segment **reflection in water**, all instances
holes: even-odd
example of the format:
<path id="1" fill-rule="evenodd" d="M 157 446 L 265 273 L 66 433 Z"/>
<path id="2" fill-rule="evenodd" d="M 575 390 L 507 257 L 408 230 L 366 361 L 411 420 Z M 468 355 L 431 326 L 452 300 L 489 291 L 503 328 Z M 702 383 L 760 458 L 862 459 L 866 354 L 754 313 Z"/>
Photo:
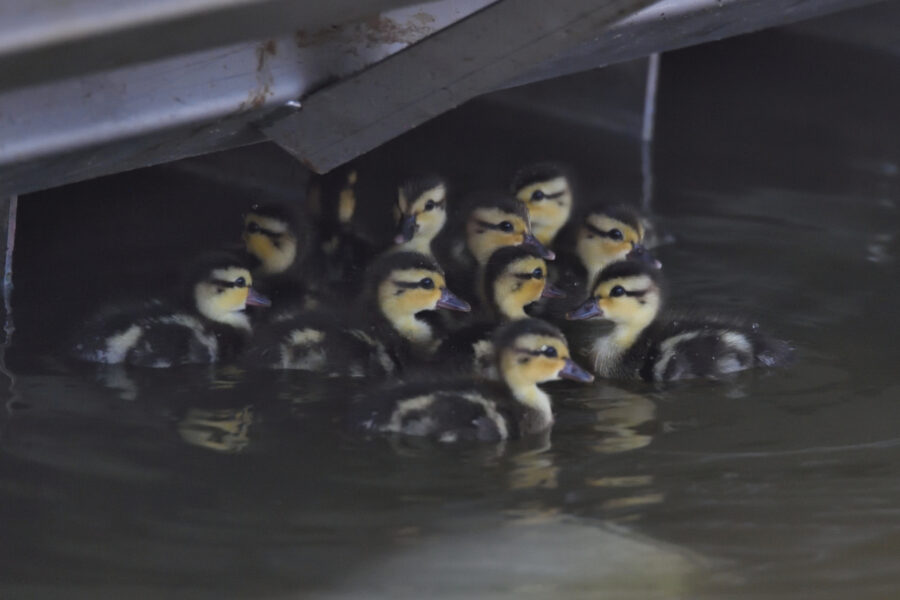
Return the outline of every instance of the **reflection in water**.
<path id="1" fill-rule="evenodd" d="M 253 420 L 253 411 L 251 405 L 236 409 L 203 409 L 191 408 L 177 426 L 178 433 L 185 442 L 213 451 L 229 453 L 236 453 L 241 451 L 250 443 L 249 430 Z"/>

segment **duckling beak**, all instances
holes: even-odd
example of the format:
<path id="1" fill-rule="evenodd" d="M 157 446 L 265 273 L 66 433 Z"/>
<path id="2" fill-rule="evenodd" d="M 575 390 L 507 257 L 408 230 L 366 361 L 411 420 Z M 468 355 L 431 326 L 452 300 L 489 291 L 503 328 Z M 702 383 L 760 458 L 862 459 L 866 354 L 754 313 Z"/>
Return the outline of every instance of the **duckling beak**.
<path id="1" fill-rule="evenodd" d="M 467 312 L 471 311 L 471 306 L 466 302 L 455 295 L 446 288 L 441 288 L 441 296 L 437 303 L 437 307 L 452 310 Z"/>
<path id="2" fill-rule="evenodd" d="M 587 383 L 594 381 L 594 376 L 570 359 L 566 357 L 564 367 L 558 372 L 558 376 L 562 378 Z"/>
<path id="3" fill-rule="evenodd" d="M 662 265 L 660 261 L 655 258 L 642 244 L 636 244 L 626 256 L 626 259 L 639 261 L 649 265 L 650 266 L 655 269 L 661 269 Z"/>
<path id="4" fill-rule="evenodd" d="M 417 225 L 415 215 L 402 215 L 398 232 L 394 238 L 394 243 L 399 245 L 410 241 L 413 237 L 416 231 Z"/>
<path id="5" fill-rule="evenodd" d="M 555 260 L 555 253 L 551 250 L 547 249 L 532 233 L 525 233 L 522 245 L 530 247 L 536 250 L 540 256 L 546 260 Z"/>
<path id="6" fill-rule="evenodd" d="M 562 298 L 566 297 L 566 293 L 556 286 L 548 282 L 545 285 L 541 295 L 541 297 L 546 298 Z"/>
<path id="7" fill-rule="evenodd" d="M 251 306 L 255 306 L 268 307 L 272 304 L 270 299 L 255 290 L 251 287 L 248 292 L 247 300 L 246 301 L 246 305 Z"/>
<path id="8" fill-rule="evenodd" d="M 603 317 L 603 312 L 594 299 L 589 299 L 579 307 L 567 313 L 565 317 L 569 320 L 582 320 L 597 317 Z"/>

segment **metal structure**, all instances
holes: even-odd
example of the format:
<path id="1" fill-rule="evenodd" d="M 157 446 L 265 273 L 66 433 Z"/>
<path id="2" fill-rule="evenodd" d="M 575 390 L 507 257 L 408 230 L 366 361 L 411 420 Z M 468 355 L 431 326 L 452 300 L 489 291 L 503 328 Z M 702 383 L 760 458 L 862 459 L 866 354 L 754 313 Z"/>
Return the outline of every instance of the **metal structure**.
<path id="1" fill-rule="evenodd" d="M 414 5 L 400 0 L 337 1 L 317 3 L 282 0 L 82 0 L 65 4 L 52 0 L 15 0 L 0 6 L 0 197 L 20 194 L 95 176 L 271 139 L 316 171 L 326 171 L 475 96 L 500 89 L 648 55 L 655 52 L 721 38 L 865 4 L 872 0 L 661 0 L 563 0 L 552 4 L 537 0 L 442 0 Z"/>

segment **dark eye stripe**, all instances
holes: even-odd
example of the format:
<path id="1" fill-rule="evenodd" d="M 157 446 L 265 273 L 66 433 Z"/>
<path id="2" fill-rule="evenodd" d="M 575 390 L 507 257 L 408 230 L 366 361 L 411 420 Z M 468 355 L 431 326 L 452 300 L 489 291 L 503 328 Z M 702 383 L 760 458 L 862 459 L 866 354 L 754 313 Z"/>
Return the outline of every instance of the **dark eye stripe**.
<path id="1" fill-rule="evenodd" d="M 393 282 L 396 286 L 401 288 L 408 289 L 424 288 L 425 287 L 421 281 L 410 282 L 406 281 L 402 281 L 394 280 Z M 434 289 L 433 283 L 431 288 L 425 288 L 426 289 Z"/>
<path id="2" fill-rule="evenodd" d="M 607 231 L 603 231 L 597 228 L 589 223 L 585 223 L 585 227 L 590 231 L 595 234 L 599 236 L 608 238 L 612 238 L 612 231 L 619 228 L 614 228 L 613 230 Z"/>
<path id="3" fill-rule="evenodd" d="M 255 231 L 251 231 L 251 233 L 259 233 L 271 238 L 279 237 L 283 234 L 277 233 L 271 230 L 266 229 L 262 227 L 257 224 Z"/>
<path id="4" fill-rule="evenodd" d="M 231 288 L 241 288 L 248 287 L 246 283 L 243 278 L 238 278 L 241 279 L 240 284 L 236 282 L 217 279 L 210 279 L 209 282 L 214 284 L 220 286 Z"/>
<path id="5" fill-rule="evenodd" d="M 489 229 L 502 231 L 502 228 L 500 224 L 494 224 L 484 221 L 480 220 L 476 220 L 476 223 L 484 227 Z"/>

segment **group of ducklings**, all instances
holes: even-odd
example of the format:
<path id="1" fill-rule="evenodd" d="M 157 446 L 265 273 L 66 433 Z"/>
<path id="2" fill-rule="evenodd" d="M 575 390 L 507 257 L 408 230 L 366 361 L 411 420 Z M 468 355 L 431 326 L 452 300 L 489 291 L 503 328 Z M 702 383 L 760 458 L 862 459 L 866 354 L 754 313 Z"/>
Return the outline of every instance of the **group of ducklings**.
<path id="1" fill-rule="evenodd" d="M 735 320 L 662 313 L 661 265 L 650 253 L 652 230 L 648 219 L 629 206 L 591 207 L 576 213 L 567 169 L 545 162 L 519 170 L 508 191 L 487 191 L 468 195 L 454 212 L 448 211 L 448 186 L 441 177 L 430 175 L 408 178 L 392 189 L 393 214 L 384 215 L 385 200 L 372 199 L 365 179 L 352 165 L 310 181 L 305 210 L 281 205 L 254 206 L 243 218 L 243 254 L 221 253 L 204 257 L 187 273 L 187 293 L 175 300 L 107 310 L 88 321 L 74 346 L 74 356 L 86 361 L 154 367 L 235 360 L 246 368 L 304 370 L 331 376 L 382 378 L 382 383 L 354 399 L 350 412 L 351 426 L 366 432 L 424 436 L 444 442 L 463 440 L 500 440 L 544 432 L 554 423 L 549 395 L 537 386 L 560 378 L 590 383 L 595 377 L 661 382 L 694 377 L 718 378 L 754 366 L 775 366 L 787 360 L 791 347 Z M 576 364 L 563 331 L 551 322 L 560 323 L 573 341 L 574 355 L 591 366 L 589 371 Z"/>

